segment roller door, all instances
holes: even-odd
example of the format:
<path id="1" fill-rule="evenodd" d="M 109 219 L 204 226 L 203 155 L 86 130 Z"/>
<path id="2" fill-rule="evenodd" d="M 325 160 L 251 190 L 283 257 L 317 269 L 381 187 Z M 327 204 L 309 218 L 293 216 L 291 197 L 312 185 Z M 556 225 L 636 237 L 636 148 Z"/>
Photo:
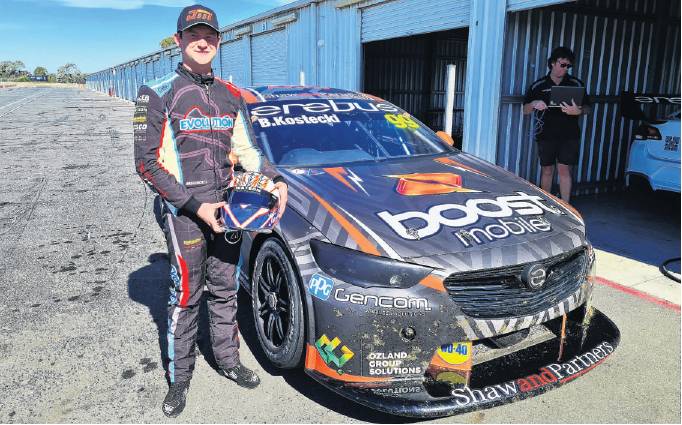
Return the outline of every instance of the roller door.
<path id="1" fill-rule="evenodd" d="M 265 34 L 252 37 L 252 85 L 256 86 L 267 85 L 281 85 L 288 84 L 287 61 L 287 52 L 286 33 L 283 29 Z"/>
<path id="2" fill-rule="evenodd" d="M 233 83 L 239 86 L 245 86 L 250 84 L 247 73 L 249 64 L 248 45 L 248 38 L 245 37 L 236 41 L 227 42 L 222 44 L 220 54 L 222 74 L 222 79 L 229 80 L 231 75 Z"/>

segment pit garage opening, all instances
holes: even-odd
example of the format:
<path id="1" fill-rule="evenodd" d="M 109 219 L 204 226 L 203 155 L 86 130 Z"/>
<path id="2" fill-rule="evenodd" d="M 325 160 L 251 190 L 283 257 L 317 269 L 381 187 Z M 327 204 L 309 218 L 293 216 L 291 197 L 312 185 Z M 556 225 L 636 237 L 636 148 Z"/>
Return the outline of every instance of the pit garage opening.
<path id="1" fill-rule="evenodd" d="M 363 91 L 390 101 L 412 114 L 435 131 L 443 130 L 446 96 L 447 64 L 456 64 L 456 76 L 452 134 L 456 147 L 461 148 L 462 142 L 464 110 L 464 97 L 468 34 L 468 28 L 457 29 L 363 43 Z"/>

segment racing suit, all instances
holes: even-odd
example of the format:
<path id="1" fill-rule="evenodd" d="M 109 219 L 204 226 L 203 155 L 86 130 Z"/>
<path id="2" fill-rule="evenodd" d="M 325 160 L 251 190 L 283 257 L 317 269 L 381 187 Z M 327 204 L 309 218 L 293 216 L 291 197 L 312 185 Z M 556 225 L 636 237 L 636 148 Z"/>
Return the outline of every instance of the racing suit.
<path id="1" fill-rule="evenodd" d="M 232 177 L 233 167 L 229 152 L 234 153 L 245 170 L 260 172 L 277 182 L 282 179 L 256 146 L 254 134 L 250 128 L 245 104 L 237 87 L 212 76 L 194 74 L 179 64 L 176 71 L 141 87 L 138 93 L 133 121 L 135 164 L 138 175 L 159 194 L 164 203 L 163 226 L 168 248 L 171 271 L 170 299 L 168 304 L 167 353 L 169 362 L 167 371 L 171 383 L 190 380 L 194 367 L 198 312 L 204 285 L 209 289 L 208 306 L 212 349 L 218 365 L 225 370 L 237 365 L 239 344 L 236 318 L 238 284 L 235 280 L 236 265 L 239 258 L 239 244 L 232 245 L 226 242 L 223 234 L 216 234 L 196 214 L 201 203 L 215 203 L 224 200 L 224 194 Z"/>

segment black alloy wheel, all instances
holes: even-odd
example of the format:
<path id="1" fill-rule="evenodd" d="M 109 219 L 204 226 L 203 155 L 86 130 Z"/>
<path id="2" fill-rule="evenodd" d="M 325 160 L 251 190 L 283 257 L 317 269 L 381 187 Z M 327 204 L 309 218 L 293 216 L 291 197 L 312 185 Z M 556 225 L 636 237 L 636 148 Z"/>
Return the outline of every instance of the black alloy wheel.
<path id="1" fill-rule="evenodd" d="M 254 321 L 260 344 L 265 354 L 274 365 L 280 368 L 292 368 L 297 366 L 302 358 L 304 339 L 304 317 L 298 276 L 280 241 L 274 238 L 269 238 L 261 247 L 258 253 L 253 270 L 251 290 Z"/>

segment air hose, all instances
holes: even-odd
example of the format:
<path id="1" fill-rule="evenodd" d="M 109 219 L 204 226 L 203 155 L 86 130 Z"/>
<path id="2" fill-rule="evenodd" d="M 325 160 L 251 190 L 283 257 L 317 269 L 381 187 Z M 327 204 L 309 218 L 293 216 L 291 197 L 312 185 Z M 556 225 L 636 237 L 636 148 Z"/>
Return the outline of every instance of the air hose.
<path id="1" fill-rule="evenodd" d="M 659 267 L 659 269 L 663 275 L 679 283 L 680 283 L 680 278 L 679 274 L 677 274 L 667 269 L 667 265 L 674 262 L 680 262 L 680 257 L 676 257 L 678 258 L 671 258 L 667 260 L 664 261 Z"/>

